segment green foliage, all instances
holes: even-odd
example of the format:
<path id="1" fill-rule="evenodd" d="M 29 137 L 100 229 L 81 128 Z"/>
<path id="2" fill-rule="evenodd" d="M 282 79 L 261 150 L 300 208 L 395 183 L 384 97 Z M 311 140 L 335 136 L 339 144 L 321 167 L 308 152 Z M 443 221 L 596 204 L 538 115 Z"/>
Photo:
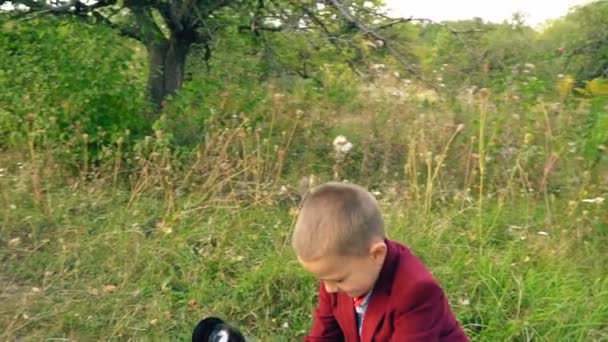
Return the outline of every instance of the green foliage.
<path id="1" fill-rule="evenodd" d="M 604 96 L 605 97 L 596 97 L 591 100 L 588 117 L 587 124 L 583 126 L 584 146 L 584 156 L 587 161 L 592 164 L 596 164 L 605 152 L 608 147 L 608 97 Z"/>
<path id="2" fill-rule="evenodd" d="M 43 130 L 47 139 L 54 142 L 66 141 L 87 133 L 90 142 L 104 144 L 115 141 L 117 134 L 121 134 L 127 129 L 136 134 L 142 132 L 148 126 L 142 117 L 148 110 L 144 99 L 141 66 L 134 57 L 141 53 L 140 48 L 120 38 L 109 28 L 87 25 L 75 19 L 42 18 L 19 22 L 0 16 L 0 86 L 3 90 L 0 94 L 0 145 L 20 145 L 33 130 Z"/>

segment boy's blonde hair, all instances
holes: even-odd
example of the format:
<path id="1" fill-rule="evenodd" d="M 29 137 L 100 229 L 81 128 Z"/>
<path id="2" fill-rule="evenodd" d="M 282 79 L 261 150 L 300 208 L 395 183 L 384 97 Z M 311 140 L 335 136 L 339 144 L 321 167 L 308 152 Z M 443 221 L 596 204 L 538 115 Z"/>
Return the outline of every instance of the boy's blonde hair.
<path id="1" fill-rule="evenodd" d="M 377 202 L 373 195 L 358 185 L 330 182 L 313 189 L 304 201 L 295 228 L 292 238 L 292 245 L 298 257 L 304 260 L 311 261 L 327 255 L 350 256 L 360 256 L 368 253 L 371 242 L 376 238 L 384 239 L 385 235 L 383 219 Z"/>

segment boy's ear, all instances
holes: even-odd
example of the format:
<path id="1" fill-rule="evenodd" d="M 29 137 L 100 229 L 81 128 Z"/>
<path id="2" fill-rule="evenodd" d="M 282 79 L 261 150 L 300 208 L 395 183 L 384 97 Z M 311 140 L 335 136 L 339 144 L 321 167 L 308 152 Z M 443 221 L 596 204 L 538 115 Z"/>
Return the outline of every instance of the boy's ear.
<path id="1" fill-rule="evenodd" d="M 370 254 L 373 260 L 377 262 L 383 262 L 387 252 L 387 246 L 385 242 L 383 241 L 378 241 L 373 243 L 370 249 Z"/>

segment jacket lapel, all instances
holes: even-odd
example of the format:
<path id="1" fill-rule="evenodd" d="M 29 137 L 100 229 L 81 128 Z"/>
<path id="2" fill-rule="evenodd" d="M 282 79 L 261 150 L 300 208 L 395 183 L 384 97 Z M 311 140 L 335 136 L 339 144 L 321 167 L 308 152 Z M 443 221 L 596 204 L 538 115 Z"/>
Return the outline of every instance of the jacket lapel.
<path id="1" fill-rule="evenodd" d="M 338 317 L 340 317 L 339 321 L 344 335 L 345 341 L 348 342 L 352 341 L 353 342 L 358 341 L 358 337 L 356 317 L 355 310 L 353 304 L 352 298 L 344 294 L 340 293 L 337 297 L 338 301 L 338 305 L 337 306 L 339 313 Z"/>
<path id="2" fill-rule="evenodd" d="M 383 320 L 387 305 L 389 304 L 391 287 L 392 287 L 395 270 L 398 260 L 398 252 L 390 241 L 386 239 L 387 249 L 387 255 L 382 267 L 379 277 L 374 287 L 363 321 L 361 342 L 372 342 L 374 334 Z"/>

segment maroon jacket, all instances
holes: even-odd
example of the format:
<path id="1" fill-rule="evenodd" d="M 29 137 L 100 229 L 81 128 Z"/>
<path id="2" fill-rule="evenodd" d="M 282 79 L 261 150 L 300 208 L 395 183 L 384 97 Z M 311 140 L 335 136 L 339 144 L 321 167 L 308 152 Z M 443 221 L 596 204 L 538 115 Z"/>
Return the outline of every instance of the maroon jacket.
<path id="1" fill-rule="evenodd" d="M 364 318 L 360 342 L 431 342 L 435 341 L 454 342 L 469 341 L 450 307 L 443 291 L 438 283 L 418 258 L 411 253 L 408 248 L 396 242 L 387 239 L 388 252 L 378 279 L 375 285 Z M 319 302 L 314 314 L 314 318 L 311 333 L 303 339 L 307 342 L 333 342 L 338 341 L 359 342 L 353 299 L 342 293 L 327 293 L 322 283 L 319 288 Z"/>

